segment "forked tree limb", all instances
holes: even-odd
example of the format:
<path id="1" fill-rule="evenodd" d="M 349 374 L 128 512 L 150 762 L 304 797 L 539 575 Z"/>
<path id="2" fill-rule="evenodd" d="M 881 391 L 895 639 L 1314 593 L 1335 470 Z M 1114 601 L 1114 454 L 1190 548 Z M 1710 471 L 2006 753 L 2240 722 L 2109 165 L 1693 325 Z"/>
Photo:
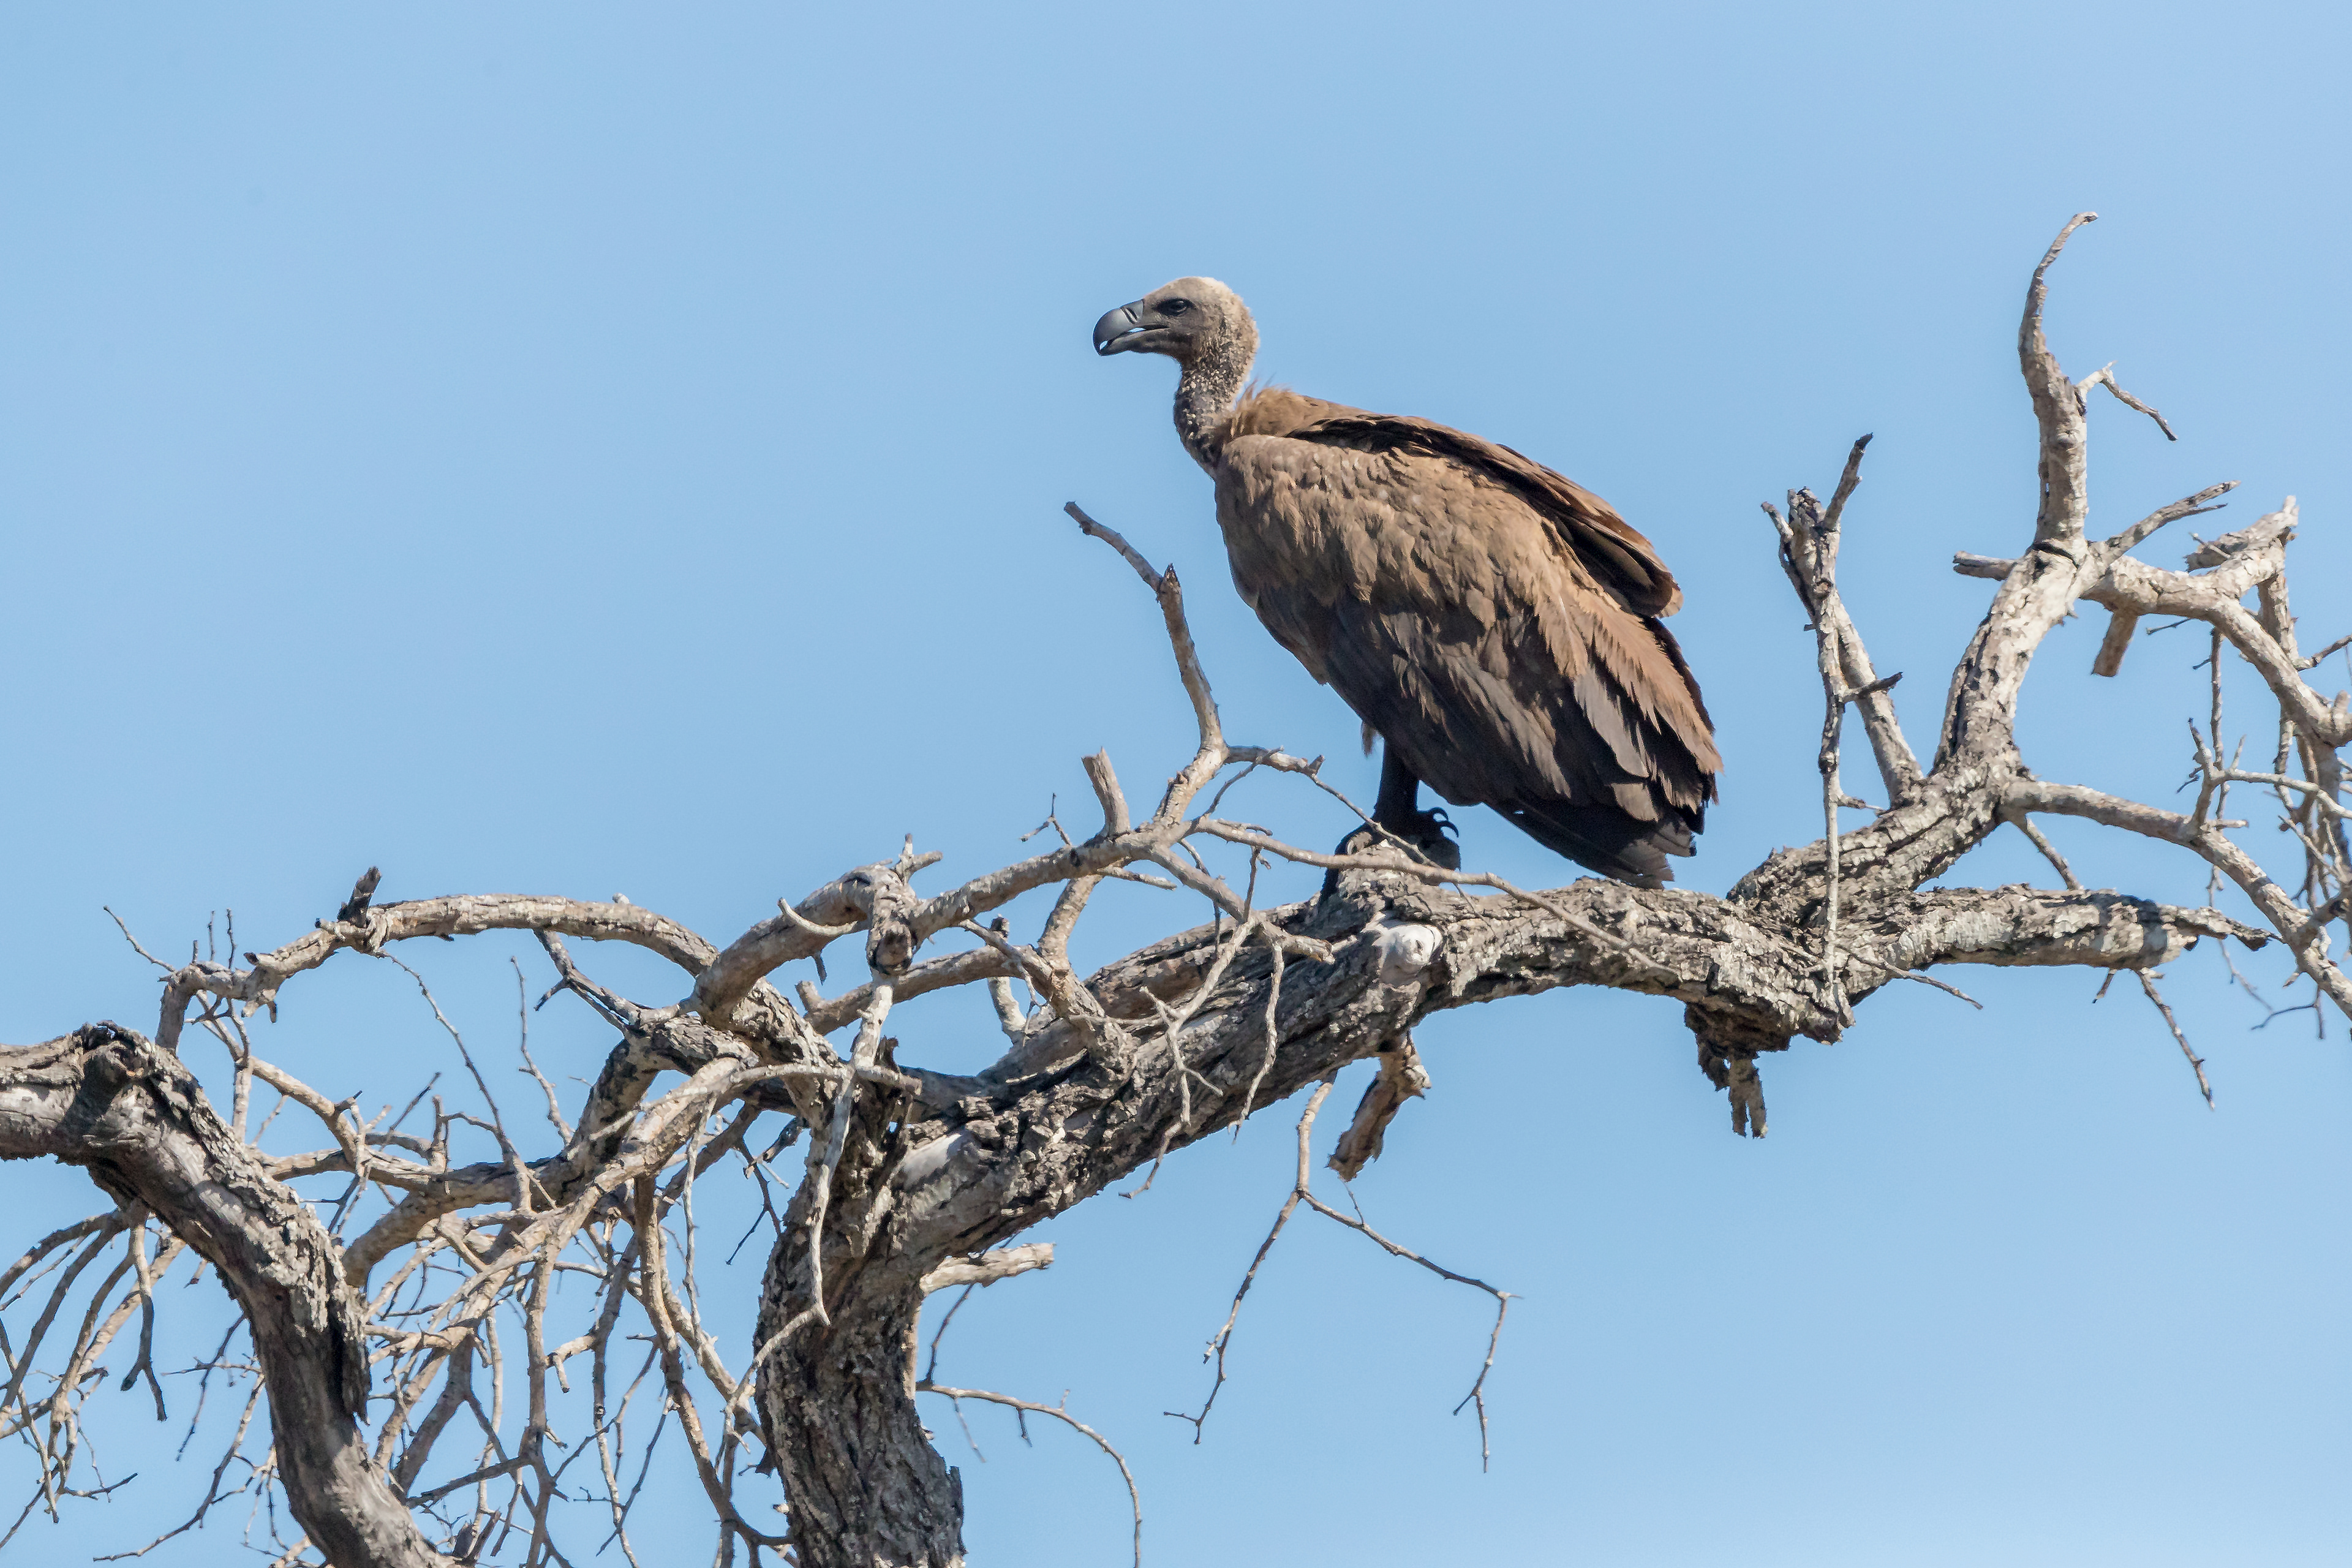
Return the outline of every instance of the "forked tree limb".
<path id="1" fill-rule="evenodd" d="M 0 1048 L 0 1159 L 51 1157 L 85 1167 L 98 1184 L 122 1202 L 141 1204 L 215 1268 L 246 1318 L 269 1392 L 278 1470 L 295 1514 L 331 1563 L 372 1568 L 436 1568 L 446 1560 L 425 1542 L 404 1500 L 371 1455 L 359 1424 L 370 1392 L 362 1309 L 342 1279 L 339 1249 L 308 1206 L 268 1173 L 214 1113 L 191 1071 L 171 1052 L 130 1030 L 101 1023 L 39 1046 Z"/>

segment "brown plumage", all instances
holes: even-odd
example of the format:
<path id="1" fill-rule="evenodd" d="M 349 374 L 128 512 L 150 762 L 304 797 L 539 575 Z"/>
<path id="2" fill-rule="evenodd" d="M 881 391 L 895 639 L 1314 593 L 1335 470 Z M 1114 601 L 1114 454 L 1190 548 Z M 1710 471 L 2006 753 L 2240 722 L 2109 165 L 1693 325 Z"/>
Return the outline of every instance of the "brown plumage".
<path id="1" fill-rule="evenodd" d="M 1643 882 L 1671 878 L 1664 857 L 1689 854 L 1721 765 L 1696 683 L 1661 619 L 1679 607 L 1679 589 L 1651 545 L 1600 498 L 1507 447 L 1421 419 L 1373 414 L 1273 388 L 1240 394 L 1256 347 L 1255 325 L 1236 295 L 1211 279 L 1182 279 L 1104 317 L 1095 331 L 1098 353 L 1160 352 L 1183 365 L 1175 410 L 1180 437 L 1216 483 L 1217 510 L 1237 589 L 1276 638 L 1387 742 L 1377 821 L 1435 854 L 1450 855 L 1436 817 L 1418 811 L 1416 780 L 1454 805 L 1487 804 L 1557 852 L 1610 876 Z"/>

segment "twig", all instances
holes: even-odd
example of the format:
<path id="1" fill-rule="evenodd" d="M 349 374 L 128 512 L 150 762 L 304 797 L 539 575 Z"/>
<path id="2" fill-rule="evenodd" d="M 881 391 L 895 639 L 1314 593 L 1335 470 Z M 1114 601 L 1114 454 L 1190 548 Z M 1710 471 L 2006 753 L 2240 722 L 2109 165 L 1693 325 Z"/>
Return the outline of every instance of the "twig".
<path id="1" fill-rule="evenodd" d="M 2112 374 L 2112 362 L 2075 384 L 2078 396 L 2086 393 L 2093 384 L 2105 384 L 2113 395 L 2126 405 L 2151 417 L 2158 425 L 2168 441 L 2177 441 L 2177 436 L 2158 411 L 2122 388 Z"/>
<path id="2" fill-rule="evenodd" d="M 1492 1363 L 1510 1294 L 1475 1279 L 1451 1271 L 1379 1233 L 1360 1217 L 1345 1215 L 1320 1200 L 1311 1191 L 1310 1147 L 1314 1120 L 1336 1079 L 1326 1074 L 1314 1089 L 1297 1124 L 1295 1183 L 1265 1241 L 1261 1243 L 1235 1294 L 1224 1323 L 1204 1350 L 1203 1361 L 1213 1360 L 1216 1376 L 1198 1415 L 1171 1411 L 1162 1413 L 1194 1426 L 1196 1446 L 1201 1440 L 1205 1421 L 1226 1378 L 1225 1359 L 1241 1306 L 1268 1253 L 1300 1203 L 1368 1237 L 1391 1255 L 1412 1262 L 1448 1280 L 1475 1287 L 1496 1299 L 1498 1310 L 1486 1354 L 1477 1377 L 1461 1404 L 1476 1405 L 1481 1438 L 1482 1470 L 1490 1463 L 1489 1433 L 1484 1387 Z"/>
<path id="3" fill-rule="evenodd" d="M 524 1062 L 523 1069 L 541 1086 L 546 1100 L 548 1119 L 559 1138 L 569 1142 L 572 1130 L 562 1113 L 559 1099 L 551 1084 L 530 1055 L 528 1039 L 530 1012 L 527 984 L 518 961 L 509 955 L 518 985 L 519 1019 L 519 1051 Z"/>
<path id="4" fill-rule="evenodd" d="M 1279 1037 L 1278 1022 L 1281 991 L 1286 961 L 1282 943 L 1270 942 L 1271 966 L 1265 1011 L 1265 1051 L 1241 1101 L 1241 1117 L 1236 1120 L 1234 1136 L 1238 1139 L 1242 1123 L 1255 1109 L 1259 1092 L 1276 1058 Z"/>
<path id="5" fill-rule="evenodd" d="M 2151 977 L 2146 972 L 2135 972 L 2146 995 L 2160 1013 L 2184 1057 L 2191 1067 L 2209 1110 L 2214 1107 L 2213 1090 L 2205 1072 L 2203 1060 L 2196 1055 L 2168 1003 L 2164 999 Z"/>
<path id="6" fill-rule="evenodd" d="M 1847 959 L 1872 966 L 1891 978 L 1922 984 L 1939 990 L 1967 1003 L 1979 1010 L 1983 1010 L 1983 1003 L 1956 986 L 1919 971 L 1899 969 L 1857 951 L 1851 951 L 1846 955 Z"/>
<path id="7" fill-rule="evenodd" d="M 1234 1297 L 1226 1320 L 1204 1349 L 1203 1361 L 1214 1361 L 1214 1379 L 1198 1415 L 1166 1410 L 1162 1414 L 1186 1421 L 1194 1426 L 1196 1447 L 1201 1441 L 1206 1419 L 1227 1377 L 1225 1359 L 1244 1300 L 1254 1284 L 1256 1273 L 1307 1193 L 1308 1149 L 1314 1118 L 1333 1086 L 1334 1079 L 1327 1074 L 1311 1094 L 1297 1126 L 1297 1177 L 1268 1233 L 1255 1253 Z"/>
<path id="8" fill-rule="evenodd" d="M 174 967 L 147 952 L 129 931 L 121 917 L 107 906 L 101 905 L 102 910 L 114 921 L 125 940 L 138 954 L 151 963 L 169 973 Z"/>
<path id="9" fill-rule="evenodd" d="M 2056 870 L 2064 887 L 2071 890 L 2082 890 L 2083 887 L 2062 855 L 2027 814 L 2020 812 L 2011 815 L 2007 818 L 2022 832 Z"/>
<path id="10" fill-rule="evenodd" d="M 1331 1219 L 1360 1233 L 1393 1256 L 1415 1263 L 1447 1280 L 1471 1286 L 1490 1295 L 1497 1301 L 1497 1311 L 1486 1356 L 1470 1391 L 1454 1409 L 1457 1415 L 1463 1405 L 1475 1403 L 1481 1439 L 1482 1472 L 1490 1467 L 1488 1417 L 1483 1389 L 1492 1367 L 1510 1294 L 1478 1279 L 1452 1271 L 1386 1237 L 1360 1218 L 1339 1213 L 1302 1187 L 1299 1194 L 1309 1206 Z"/>
<path id="11" fill-rule="evenodd" d="M 2305 669 L 2313 668 L 2335 653 L 2352 646 L 2352 635 L 2347 635 L 2326 646 L 2317 652 L 2298 661 L 2298 667 Z"/>
<path id="12" fill-rule="evenodd" d="M 1157 594 L 1162 587 L 1161 574 L 1117 531 L 1092 519 L 1075 502 L 1066 503 L 1065 510 L 1079 526 L 1083 533 L 1104 541 L 1118 552 L 1136 572 L 1146 586 Z"/>
<path id="13" fill-rule="evenodd" d="M 941 1341 L 953 1318 L 980 1285 L 976 1283 L 964 1287 L 941 1316 L 930 1342 L 926 1365 L 920 1381 L 928 1384 L 934 1377 Z"/>
<path id="14" fill-rule="evenodd" d="M 1137 1568 L 1142 1563 L 1143 1514 L 1138 1488 L 1127 1461 L 1103 1436 L 1068 1413 L 1065 1405 L 1046 1405 L 992 1392 L 936 1384 L 926 1378 L 916 1384 L 916 1392 L 938 1394 L 957 1402 L 967 1398 L 1001 1405 L 1023 1412 L 1047 1415 L 1058 1419 L 1090 1439 L 1117 1464 L 1129 1493 L 1133 1518 L 1133 1561 Z"/>

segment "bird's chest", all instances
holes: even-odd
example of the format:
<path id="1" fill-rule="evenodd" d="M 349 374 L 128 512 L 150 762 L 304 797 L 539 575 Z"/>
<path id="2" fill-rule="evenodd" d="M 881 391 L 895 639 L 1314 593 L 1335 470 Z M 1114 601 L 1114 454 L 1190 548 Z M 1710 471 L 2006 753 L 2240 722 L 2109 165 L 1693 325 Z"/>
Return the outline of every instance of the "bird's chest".
<path id="1" fill-rule="evenodd" d="M 1370 573 L 1388 505 L 1376 456 L 1350 452 L 1285 451 L 1299 443 L 1253 440 L 1239 445 L 1256 449 L 1232 454 L 1217 473 L 1218 516 L 1236 587 L 1254 606 L 1268 590 L 1303 593 L 1324 605 L 1364 595 L 1370 587 Z"/>
<path id="2" fill-rule="evenodd" d="M 1478 515 L 1475 481 L 1446 465 L 1419 462 L 1391 453 L 1360 451 L 1279 438 L 1248 438 L 1235 443 L 1216 471 L 1218 514 L 1237 591 L 1265 617 L 1276 600 L 1330 607 L 1348 601 L 1395 608 L 1429 607 L 1485 596 L 1495 565 Z"/>

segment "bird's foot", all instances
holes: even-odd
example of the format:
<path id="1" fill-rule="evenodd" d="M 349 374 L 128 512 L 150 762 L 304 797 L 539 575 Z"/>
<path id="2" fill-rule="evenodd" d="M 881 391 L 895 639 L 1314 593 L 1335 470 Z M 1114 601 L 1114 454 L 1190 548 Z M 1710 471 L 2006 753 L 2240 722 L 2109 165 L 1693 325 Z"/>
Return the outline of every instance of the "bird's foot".
<path id="1" fill-rule="evenodd" d="M 1460 849 L 1450 836 L 1454 826 L 1443 811 L 1413 812 L 1409 818 L 1360 826 L 1340 841 L 1333 853 L 1342 856 L 1383 852 L 1397 853 L 1401 844 L 1420 858 L 1446 869 L 1460 868 Z M 1335 867 L 1326 874 L 1320 897 L 1328 899 L 1336 893 L 1342 872 Z"/>
<path id="2" fill-rule="evenodd" d="M 1458 869 L 1461 864 L 1460 849 L 1452 836 L 1456 830 L 1444 810 L 1420 812 L 1358 828 L 1342 840 L 1335 853 L 1348 855 L 1396 849 L 1400 842 L 1431 863 L 1447 869 Z"/>

